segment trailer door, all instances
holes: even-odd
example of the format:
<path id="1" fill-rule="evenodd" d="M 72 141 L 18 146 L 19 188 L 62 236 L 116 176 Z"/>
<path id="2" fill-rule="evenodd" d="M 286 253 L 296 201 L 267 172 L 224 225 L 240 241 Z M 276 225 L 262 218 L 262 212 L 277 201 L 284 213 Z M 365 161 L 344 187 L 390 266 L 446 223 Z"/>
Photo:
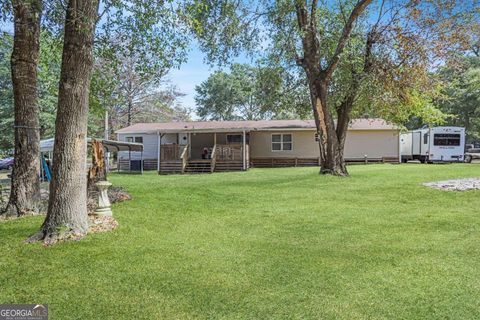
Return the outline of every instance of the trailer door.
<path id="1" fill-rule="evenodd" d="M 419 155 L 421 154 L 422 136 L 422 132 L 420 131 L 416 131 L 412 132 L 412 155 Z"/>

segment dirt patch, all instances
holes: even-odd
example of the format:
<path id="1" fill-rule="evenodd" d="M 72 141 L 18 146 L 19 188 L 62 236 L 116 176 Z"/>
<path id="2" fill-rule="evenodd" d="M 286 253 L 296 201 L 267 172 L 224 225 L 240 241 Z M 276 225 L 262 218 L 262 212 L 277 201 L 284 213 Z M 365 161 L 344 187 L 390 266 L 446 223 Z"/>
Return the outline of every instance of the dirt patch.
<path id="1" fill-rule="evenodd" d="M 127 201 L 132 199 L 132 197 L 124 188 L 115 186 L 113 186 L 108 189 L 108 193 L 109 199 L 112 205 L 113 204 L 119 202 Z M 98 193 L 97 191 L 94 191 L 90 192 L 89 197 L 87 204 L 87 209 L 89 214 L 92 214 L 95 210 L 98 204 Z"/>
<path id="2" fill-rule="evenodd" d="M 93 233 L 107 232 L 116 229 L 118 226 L 118 222 L 111 216 L 94 215 L 90 215 L 88 216 L 89 224 L 88 234 Z"/>
<path id="3" fill-rule="evenodd" d="M 461 191 L 476 190 L 480 190 L 480 178 L 469 178 L 465 179 L 450 180 L 433 182 L 423 183 L 423 185 L 429 187 L 442 190 L 451 191 Z"/>

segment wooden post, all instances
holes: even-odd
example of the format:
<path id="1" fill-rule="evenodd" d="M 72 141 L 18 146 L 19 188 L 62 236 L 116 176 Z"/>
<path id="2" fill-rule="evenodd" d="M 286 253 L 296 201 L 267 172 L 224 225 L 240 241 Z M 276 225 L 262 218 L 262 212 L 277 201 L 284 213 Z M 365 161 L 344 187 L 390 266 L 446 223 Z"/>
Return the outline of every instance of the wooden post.
<path id="1" fill-rule="evenodd" d="M 160 173 L 160 156 L 161 140 L 161 136 L 159 131 L 157 131 L 157 141 L 158 153 L 157 157 L 158 155 L 157 162 L 157 172 Z"/>
<path id="2" fill-rule="evenodd" d="M 246 166 L 245 151 L 246 140 L 245 133 L 245 129 L 243 132 L 242 141 L 243 139 L 242 144 L 242 150 L 243 170 L 246 170 Z"/>
<path id="3" fill-rule="evenodd" d="M 131 172 L 131 149 L 129 146 L 129 172 Z"/>
<path id="4" fill-rule="evenodd" d="M 192 146 L 191 133 L 188 133 L 188 141 L 189 145 L 188 143 L 189 151 L 188 149 L 189 155 L 189 157 L 187 158 L 191 159 L 191 148 Z"/>

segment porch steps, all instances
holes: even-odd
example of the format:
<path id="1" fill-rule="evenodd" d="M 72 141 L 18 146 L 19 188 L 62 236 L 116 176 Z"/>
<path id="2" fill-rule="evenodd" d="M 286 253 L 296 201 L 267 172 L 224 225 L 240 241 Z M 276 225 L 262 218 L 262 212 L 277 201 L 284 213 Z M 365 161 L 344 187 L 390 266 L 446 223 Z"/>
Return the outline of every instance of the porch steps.
<path id="1" fill-rule="evenodd" d="M 211 164 L 210 160 L 193 160 L 189 161 L 185 169 L 185 174 L 190 174 L 211 173 Z"/>
<path id="2" fill-rule="evenodd" d="M 213 171 L 218 172 L 239 171 L 243 171 L 243 161 L 222 161 L 216 160 L 215 170 Z"/>
<path id="3" fill-rule="evenodd" d="M 164 161 L 160 163 L 160 174 L 174 174 L 181 173 L 182 169 L 182 162 L 180 161 Z"/>

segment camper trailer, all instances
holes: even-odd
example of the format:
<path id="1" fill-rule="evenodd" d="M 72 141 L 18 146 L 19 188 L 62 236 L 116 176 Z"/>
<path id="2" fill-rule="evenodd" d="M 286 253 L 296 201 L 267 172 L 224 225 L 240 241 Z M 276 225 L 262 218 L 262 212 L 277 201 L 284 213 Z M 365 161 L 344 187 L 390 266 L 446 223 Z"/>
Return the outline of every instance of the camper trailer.
<path id="1" fill-rule="evenodd" d="M 463 161 L 465 144 L 465 129 L 462 127 L 435 127 L 431 128 L 425 128 L 414 130 L 400 135 L 401 155 L 402 162 L 406 162 L 410 160 L 418 160 L 423 163 L 444 162 L 459 162 Z"/>

